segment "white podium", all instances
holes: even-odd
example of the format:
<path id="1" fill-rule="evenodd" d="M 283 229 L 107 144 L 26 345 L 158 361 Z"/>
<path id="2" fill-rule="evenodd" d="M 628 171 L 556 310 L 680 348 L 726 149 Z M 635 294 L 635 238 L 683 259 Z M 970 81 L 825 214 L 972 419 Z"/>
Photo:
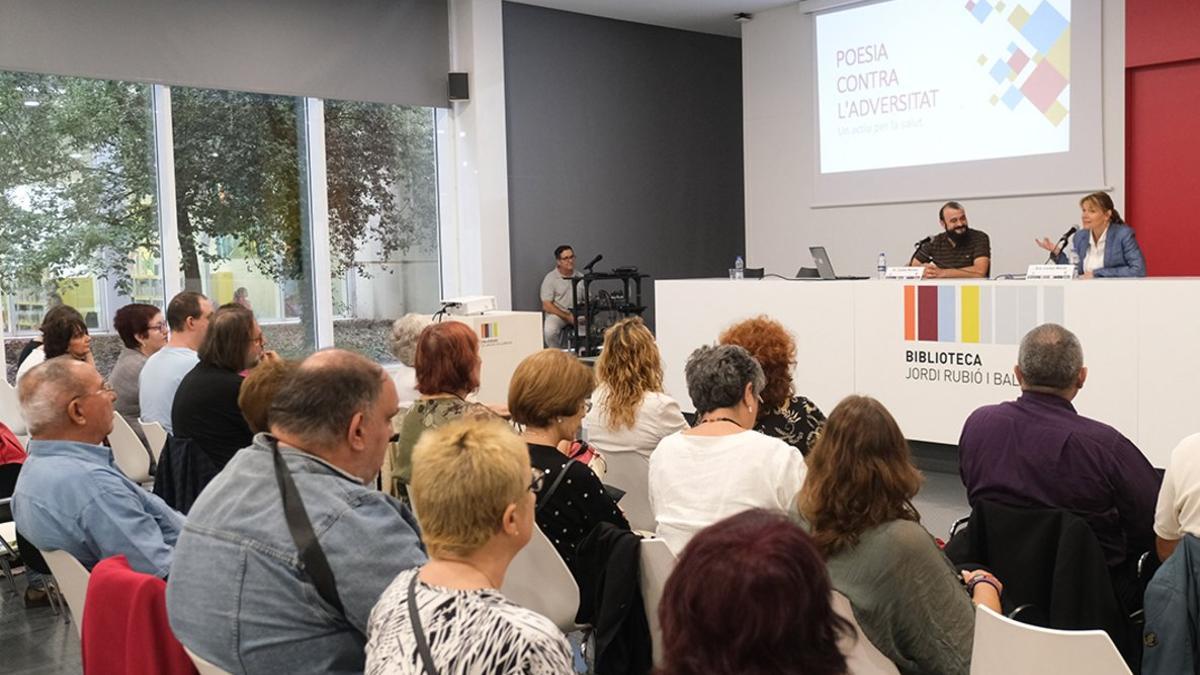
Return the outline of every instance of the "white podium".
<path id="1" fill-rule="evenodd" d="M 462 316 L 447 315 L 444 320 L 453 320 L 469 325 L 479 339 L 482 364 L 479 390 L 475 400 L 485 404 L 507 404 L 509 383 L 518 364 L 526 357 L 543 349 L 542 316 L 541 312 L 493 311 L 482 314 Z"/>

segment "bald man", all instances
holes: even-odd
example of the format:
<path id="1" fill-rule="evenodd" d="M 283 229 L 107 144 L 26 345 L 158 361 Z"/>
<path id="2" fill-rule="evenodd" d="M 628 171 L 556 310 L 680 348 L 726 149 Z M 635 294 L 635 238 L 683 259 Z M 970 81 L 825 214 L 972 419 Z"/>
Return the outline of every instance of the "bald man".
<path id="1" fill-rule="evenodd" d="M 110 449 L 101 444 L 113 427 L 115 394 L 92 365 L 65 355 L 47 361 L 29 371 L 19 384 L 19 402 L 33 438 L 27 448 L 29 454 L 18 479 L 13 496 L 13 515 L 20 532 L 40 550 L 64 550 L 89 569 L 102 559 L 125 554 L 133 570 L 165 578 L 170 571 L 173 549 L 183 525 L 183 516 L 123 475 L 114 464 Z"/>
<path id="2" fill-rule="evenodd" d="M 283 383 L 267 413 L 271 434 L 258 434 L 250 447 L 238 451 L 194 503 L 181 536 L 167 596 L 170 623 L 178 639 L 195 653 L 225 670 L 242 673 L 315 673 L 363 671 L 366 623 L 379 596 L 398 573 L 427 561 L 414 517 L 400 502 L 374 488 L 392 432 L 391 421 L 400 408 L 395 386 L 380 366 L 355 353 L 328 349 L 308 357 Z M 283 491 L 290 476 L 317 546 L 330 574 L 324 575 L 316 566 L 302 565 L 295 509 L 285 516 Z M 332 579 L 331 586 L 316 579 Z"/>

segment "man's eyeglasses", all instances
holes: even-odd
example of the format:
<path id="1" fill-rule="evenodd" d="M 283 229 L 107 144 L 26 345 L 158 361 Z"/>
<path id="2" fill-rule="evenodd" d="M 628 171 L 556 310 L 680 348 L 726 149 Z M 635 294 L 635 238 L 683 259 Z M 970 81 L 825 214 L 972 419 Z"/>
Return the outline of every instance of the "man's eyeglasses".
<path id="1" fill-rule="evenodd" d="M 576 256 L 572 254 L 570 255 L 565 255 L 559 258 L 559 260 L 573 260 L 577 257 Z"/>
<path id="2" fill-rule="evenodd" d="M 537 468 L 531 468 L 532 476 L 532 480 L 528 488 L 532 492 L 536 494 L 541 492 L 544 485 L 545 476 L 545 472 Z"/>
<path id="3" fill-rule="evenodd" d="M 111 396 L 115 395 L 115 390 L 105 382 L 101 388 L 102 389 L 75 397 L 72 401 L 90 397 L 92 396 L 101 395 Z"/>

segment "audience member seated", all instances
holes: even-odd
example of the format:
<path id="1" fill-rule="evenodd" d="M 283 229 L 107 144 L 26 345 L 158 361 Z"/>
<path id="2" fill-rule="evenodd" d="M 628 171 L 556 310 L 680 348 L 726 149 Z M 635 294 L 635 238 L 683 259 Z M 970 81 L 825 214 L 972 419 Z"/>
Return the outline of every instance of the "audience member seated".
<path id="1" fill-rule="evenodd" d="M 807 522 L 819 551 L 826 559 L 834 587 L 849 599 L 856 619 L 866 637 L 904 673 L 942 673 L 967 675 L 970 666 L 974 620 L 973 601 L 999 612 L 1001 584 L 982 569 L 958 573 L 939 548 L 933 537 L 921 526 L 913 502 L 923 478 L 911 461 L 910 447 L 890 413 L 876 399 L 850 395 L 835 407 L 809 457 L 809 471 L 803 492 L 798 497 L 799 513 Z"/>
<path id="2" fill-rule="evenodd" d="M 567 456 L 589 406 L 587 399 L 595 387 L 592 371 L 568 352 L 548 347 L 524 359 L 515 370 L 510 383 L 508 405 L 513 421 L 525 427 L 522 437 L 527 443 L 532 466 L 544 473 L 546 486 L 537 497 L 537 524 L 569 567 L 575 572 L 576 552 L 581 541 L 599 523 L 608 522 L 624 530 L 630 529 L 626 519 L 599 479 L 588 466 Z"/>
<path id="3" fill-rule="evenodd" d="M 161 311 L 153 305 L 133 303 L 118 309 L 114 317 L 113 324 L 124 346 L 108 378 L 108 384 L 117 393 L 115 408 L 145 444 L 146 440 L 140 427 L 139 377 L 147 359 L 165 346 L 168 334 L 168 328 Z"/>
<path id="4" fill-rule="evenodd" d="M 390 447 L 394 495 L 407 500 L 406 489 L 411 475 L 413 449 L 424 431 L 465 417 L 475 419 L 493 417 L 486 406 L 468 401 L 467 397 L 478 389 L 481 363 L 478 338 L 472 328 L 461 322 L 448 321 L 429 325 L 422 330 L 417 341 L 414 360 L 419 397 L 408 410 L 400 424 L 399 439 Z"/>
<path id="5" fill-rule="evenodd" d="M 793 336 L 779 322 L 764 316 L 743 321 L 728 328 L 720 337 L 720 344 L 741 346 L 749 351 L 762 367 L 766 380 L 761 395 L 761 403 L 754 430 L 785 441 L 805 454 L 814 446 L 826 418 L 816 405 L 807 398 L 794 394 L 793 371 L 797 361 L 797 350 Z"/>
<path id="6" fill-rule="evenodd" d="M 201 449 L 219 472 L 237 451 L 250 445 L 253 435 L 237 403 L 243 380 L 242 372 L 255 366 L 263 356 L 264 341 L 262 332 L 251 311 L 238 304 L 229 303 L 220 307 L 214 314 L 198 353 L 199 362 L 180 382 L 172 409 L 173 432 L 176 437 L 191 440 Z"/>
<path id="7" fill-rule="evenodd" d="M 599 383 L 591 398 L 593 406 L 584 419 L 583 425 L 587 432 L 588 442 L 605 453 L 636 452 L 647 458 L 665 436 L 689 428 L 678 403 L 663 391 L 663 371 L 659 352 L 653 336 L 640 317 L 620 320 L 605 332 L 604 347 L 595 365 L 596 376 Z"/>
<path id="8" fill-rule="evenodd" d="M 371 614 L 368 635 L 366 672 L 372 675 L 442 673 L 573 673 L 569 644 L 549 619 L 509 602 L 500 592 L 509 563 L 530 540 L 534 528 L 535 492 L 544 487 L 544 475 L 532 467 L 523 442 L 501 421 L 458 421 L 424 434 L 415 449 L 410 494 L 420 517 L 430 561 L 421 568 L 402 572 L 388 587 Z M 418 646 L 418 633 L 428 643 L 427 653 Z"/>
<path id="9" fill-rule="evenodd" d="M 1173 450 L 1167 466 L 1158 497 L 1153 529 L 1156 535 L 1156 550 L 1160 560 L 1165 561 L 1173 552 L 1185 534 L 1200 538 L 1200 434 L 1194 434 L 1183 439 Z"/>
<path id="10" fill-rule="evenodd" d="M 18 387 L 21 409 L 33 437 L 28 446 L 29 457 L 22 468 L 13 497 L 13 510 L 18 530 L 40 550 L 64 550 L 89 569 L 103 558 L 124 554 L 134 570 L 164 578 L 171 568 L 172 555 L 184 518 L 156 497 L 129 480 L 114 466 L 110 449 L 100 444 L 112 430 L 114 394 L 91 364 L 64 356 L 51 359 L 29 371 Z"/>
<path id="11" fill-rule="evenodd" d="M 400 572 L 426 562 L 414 518 L 400 502 L 370 487 L 380 470 L 398 403 L 394 385 L 381 367 L 361 356 L 339 350 L 326 350 L 308 357 L 277 393 L 269 411 L 271 434 L 257 434 L 252 446 L 237 453 L 194 503 L 180 539 L 173 572 L 168 582 L 167 603 L 171 626 L 181 642 L 198 655 L 226 671 L 242 673 L 299 673 L 362 672 L 368 615 L 384 590 Z"/>
<path id="12" fill-rule="evenodd" d="M 761 367 L 744 347 L 728 346 L 704 346 L 691 353 L 685 367 L 687 387 L 698 417 L 696 427 L 665 437 L 650 458 L 650 501 L 658 525 L 657 533 L 678 556 L 694 533 L 728 516 L 757 507 L 786 513 L 803 485 L 806 471 L 804 457 L 783 441 L 753 430 L 765 379 Z"/>
<path id="13" fill-rule="evenodd" d="M 1087 520 L 1105 554 L 1119 599 L 1131 610 L 1141 606 L 1139 585 L 1136 581 L 1136 559 L 1154 547 L 1153 527 L 1155 503 L 1161 479 L 1141 451 L 1115 428 L 1078 414 L 1071 403 L 1088 376 L 1080 343 L 1074 334 L 1057 324 L 1046 324 L 1033 329 L 1022 339 L 1015 374 L 1023 394 L 1015 401 L 981 407 L 966 420 L 959 443 L 960 471 L 971 507 L 985 500 L 1016 507 L 1065 509 Z"/>
<path id="14" fill-rule="evenodd" d="M 289 377 L 296 372 L 299 362 L 278 358 L 265 358 L 251 370 L 243 380 L 238 395 L 237 403 L 250 430 L 255 434 L 269 431 L 269 409 L 274 399 Z"/>
<path id="15" fill-rule="evenodd" d="M 22 466 L 28 456 L 21 442 L 7 425 L 0 421 L 0 499 L 5 499 L 12 496 Z M 25 565 L 25 573 L 27 585 L 22 602 L 26 608 L 49 606 L 49 600 L 42 574 L 29 565 Z M 13 522 L 11 505 L 0 505 L 0 523 Z"/>
<path id="16" fill-rule="evenodd" d="M 390 351 L 400 364 L 393 372 L 393 379 L 396 386 L 401 408 L 407 410 L 421 395 L 417 387 L 417 377 L 415 367 L 415 354 L 418 341 L 425 327 L 431 325 L 430 316 L 414 313 L 409 313 L 393 322 L 390 345 Z"/>
<path id="17" fill-rule="evenodd" d="M 54 325 L 72 325 L 76 323 L 84 325 L 86 330 L 86 323 L 80 313 L 73 307 L 60 304 L 48 310 L 39 326 L 40 334 L 38 338 L 29 341 L 22 350 L 17 360 L 18 368 L 16 375 L 17 383 L 30 370 L 46 360 L 44 344 L 46 327 Z"/>
<path id="18" fill-rule="evenodd" d="M 204 339 L 213 311 L 212 303 L 201 293 L 186 291 L 176 295 L 167 305 L 166 318 L 170 331 L 170 336 L 165 347 L 147 359 L 139 377 L 138 393 L 142 420 L 161 424 L 168 433 L 172 432 L 172 406 L 179 384 L 198 362 L 197 351 Z"/>
<path id="19" fill-rule="evenodd" d="M 831 604 L 831 584 L 824 563 L 807 534 L 783 514 L 752 508 L 704 528 L 687 544 L 665 586 L 659 607 L 662 633 L 663 661 L 658 675 L 740 675 L 746 673 L 794 673 L 808 675 L 843 675 L 848 666 L 837 642 L 854 634 L 853 626 L 835 614 Z"/>

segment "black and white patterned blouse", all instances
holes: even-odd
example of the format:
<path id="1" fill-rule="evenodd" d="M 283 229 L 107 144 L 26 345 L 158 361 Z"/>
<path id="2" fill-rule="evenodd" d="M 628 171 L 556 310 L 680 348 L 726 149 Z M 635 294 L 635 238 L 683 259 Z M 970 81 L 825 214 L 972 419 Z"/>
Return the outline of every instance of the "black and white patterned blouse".
<path id="1" fill-rule="evenodd" d="M 532 466 L 545 473 L 542 491 L 538 496 L 539 511 L 536 516 L 538 526 L 554 546 L 570 569 L 574 572 L 577 545 L 599 522 L 608 522 L 626 530 L 630 529 L 628 522 L 597 476 L 583 463 L 570 460 L 554 447 L 528 443 Z M 550 490 L 562 470 L 568 473 L 551 495 Z M 550 498 L 541 506 L 548 494 Z"/>
<path id="2" fill-rule="evenodd" d="M 429 585 L 419 581 L 416 586 L 418 615 L 439 675 L 559 675 L 572 673 L 571 649 L 565 638 L 549 619 L 510 602 L 498 590 L 458 590 Z M 407 605 L 409 585 L 413 575 L 420 573 L 418 568 L 401 572 L 383 593 L 369 617 L 365 675 L 424 675 Z"/>
<path id="3" fill-rule="evenodd" d="M 813 402 L 802 396 L 794 396 L 786 406 L 768 412 L 759 418 L 755 430 L 772 437 L 780 439 L 796 448 L 806 455 L 816 443 L 825 422 L 825 416 Z"/>

